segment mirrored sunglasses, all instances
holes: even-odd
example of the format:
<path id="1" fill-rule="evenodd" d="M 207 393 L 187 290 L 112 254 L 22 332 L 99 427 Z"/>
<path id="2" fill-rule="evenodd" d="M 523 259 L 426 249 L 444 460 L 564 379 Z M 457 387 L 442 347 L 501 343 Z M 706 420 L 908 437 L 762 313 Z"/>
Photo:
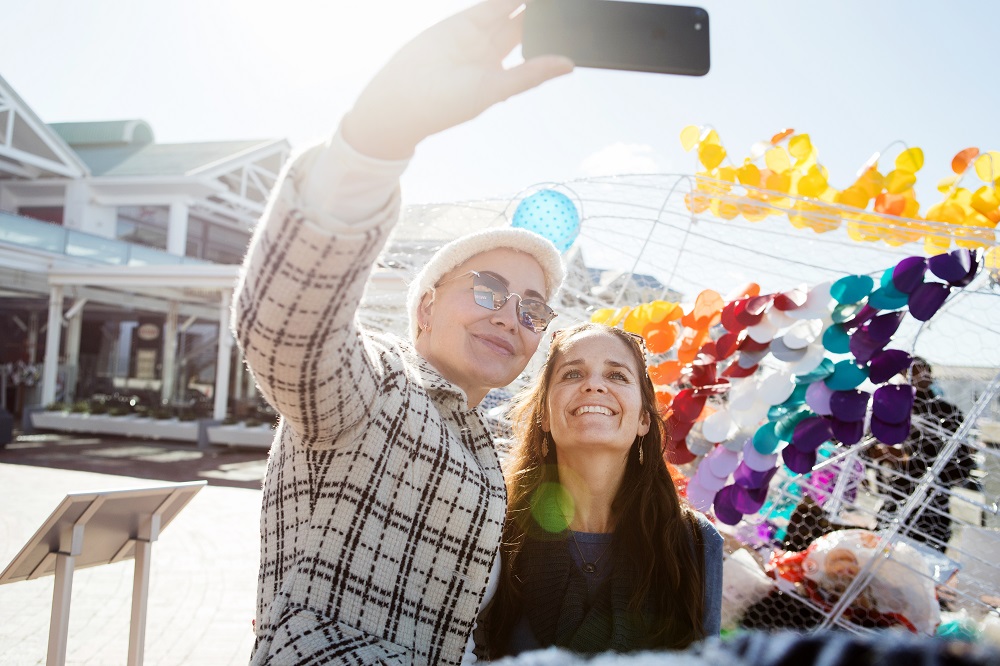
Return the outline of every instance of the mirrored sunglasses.
<path id="1" fill-rule="evenodd" d="M 500 310 L 512 296 L 516 296 L 518 300 L 517 311 L 518 320 L 521 325 L 537 333 L 544 332 L 549 324 L 558 315 L 543 301 L 532 298 L 523 298 L 518 294 L 509 292 L 506 286 L 498 279 L 490 275 L 480 273 L 476 271 L 470 271 L 445 281 L 440 284 L 471 275 L 473 279 L 473 285 L 472 289 L 475 302 L 482 307 L 494 311 Z"/>

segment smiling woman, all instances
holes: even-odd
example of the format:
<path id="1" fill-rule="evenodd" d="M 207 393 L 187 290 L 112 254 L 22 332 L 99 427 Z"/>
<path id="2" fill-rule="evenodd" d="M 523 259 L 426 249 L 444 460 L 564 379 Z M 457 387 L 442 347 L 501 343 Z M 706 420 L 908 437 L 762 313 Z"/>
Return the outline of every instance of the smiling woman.
<path id="1" fill-rule="evenodd" d="M 680 500 L 663 457 L 664 427 L 646 369 L 643 344 L 632 334 L 599 324 L 582 324 L 554 333 L 543 372 L 515 400 L 512 416 L 516 442 L 505 470 L 508 493 L 508 512 L 504 527 L 500 587 L 481 619 L 483 629 L 476 644 L 490 659 L 554 645 L 582 653 L 682 647 L 720 630 L 722 541 L 715 527 Z"/>

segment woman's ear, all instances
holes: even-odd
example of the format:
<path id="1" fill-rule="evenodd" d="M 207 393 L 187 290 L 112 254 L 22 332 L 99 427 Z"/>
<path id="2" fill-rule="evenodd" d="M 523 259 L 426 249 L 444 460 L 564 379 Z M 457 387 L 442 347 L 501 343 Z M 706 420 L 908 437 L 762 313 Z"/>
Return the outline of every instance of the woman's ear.
<path id="1" fill-rule="evenodd" d="M 543 432 L 550 432 L 550 425 L 549 416 L 547 410 L 543 409 L 539 418 L 539 424 Z"/>
<path id="2" fill-rule="evenodd" d="M 422 297 L 417 310 L 417 319 L 418 327 L 421 331 L 425 331 L 429 329 L 433 310 L 433 291 L 429 289 Z"/>
<path id="3" fill-rule="evenodd" d="M 649 431 L 651 424 L 651 418 L 648 411 L 642 410 L 639 421 L 637 432 L 638 437 L 645 436 Z"/>

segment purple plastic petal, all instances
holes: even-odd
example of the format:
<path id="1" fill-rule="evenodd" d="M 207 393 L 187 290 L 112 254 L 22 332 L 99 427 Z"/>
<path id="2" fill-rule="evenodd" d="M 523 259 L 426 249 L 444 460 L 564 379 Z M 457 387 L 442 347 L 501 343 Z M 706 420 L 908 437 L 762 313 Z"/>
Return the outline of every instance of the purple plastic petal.
<path id="1" fill-rule="evenodd" d="M 742 520 L 743 515 L 735 506 L 735 495 L 736 491 L 735 486 L 726 486 L 715 495 L 714 508 L 716 517 L 720 522 L 730 525 L 735 525 Z"/>
<path id="2" fill-rule="evenodd" d="M 870 381 L 876 384 L 884 383 L 894 376 L 905 370 L 911 365 L 912 357 L 907 352 L 895 349 L 889 349 L 881 352 L 873 356 L 869 364 L 870 373 L 869 377 Z"/>
<path id="3" fill-rule="evenodd" d="M 904 293 L 910 293 L 919 285 L 923 282 L 923 278 L 926 271 L 926 261 L 923 257 L 915 256 L 905 258 L 899 262 L 893 270 L 892 277 L 892 282 L 896 289 Z"/>
<path id="4" fill-rule="evenodd" d="M 774 475 L 777 471 L 779 467 L 773 467 L 768 470 L 762 471 L 753 470 L 742 462 L 737 468 L 733 475 L 734 483 L 747 488 L 766 488 Z"/>
<path id="5" fill-rule="evenodd" d="M 704 512 L 710 508 L 716 495 L 716 491 L 709 490 L 692 478 L 686 489 L 686 495 L 692 507 L 699 511 Z"/>
<path id="6" fill-rule="evenodd" d="M 874 338 L 864 327 L 854 330 L 850 337 L 849 347 L 852 354 L 859 364 L 866 364 L 874 354 L 882 350 L 887 341 Z"/>
<path id="7" fill-rule="evenodd" d="M 833 417 L 842 421 L 859 421 L 863 420 L 867 409 L 868 402 L 871 396 L 867 392 L 859 390 L 834 391 L 830 401 Z"/>
<path id="8" fill-rule="evenodd" d="M 835 438 L 845 445 L 849 445 L 857 443 L 863 436 L 864 420 L 854 421 L 843 421 L 834 417 L 832 419 L 832 431 Z"/>
<path id="9" fill-rule="evenodd" d="M 846 329 L 857 328 L 868 321 L 878 314 L 878 310 L 867 304 L 852 316 L 842 322 L 842 326 Z"/>
<path id="10" fill-rule="evenodd" d="M 733 492 L 733 504 L 735 509 L 744 514 L 753 514 L 758 512 L 762 507 L 766 499 L 767 493 L 767 489 L 749 489 L 739 486 L 731 486 L 735 489 Z"/>
<path id="11" fill-rule="evenodd" d="M 873 415 L 871 422 L 871 430 L 876 439 L 885 444 L 899 444 L 906 440 L 910 432 L 910 422 L 909 418 L 900 423 L 889 423 L 884 421 Z"/>
<path id="12" fill-rule="evenodd" d="M 797 424 L 794 431 L 791 444 L 798 449 L 805 451 L 814 451 L 825 442 L 832 438 L 832 430 L 830 420 L 820 416 L 813 416 L 805 419 Z"/>
<path id="13" fill-rule="evenodd" d="M 752 439 L 748 438 L 743 449 L 743 463 L 748 467 L 756 471 L 767 471 L 776 465 L 778 456 L 776 453 L 764 455 L 758 452 L 754 447 Z"/>
<path id="14" fill-rule="evenodd" d="M 809 385 L 806 391 L 806 403 L 816 414 L 823 415 L 828 415 L 832 414 L 830 402 L 833 392 L 826 384 L 824 380 L 819 380 Z"/>
<path id="15" fill-rule="evenodd" d="M 945 301 L 950 293 L 950 285 L 934 282 L 921 284 L 912 291 L 908 300 L 910 314 L 919 321 L 927 321 L 931 319 Z"/>
<path id="16" fill-rule="evenodd" d="M 912 411 L 915 393 L 915 388 L 907 384 L 890 384 L 880 387 L 875 391 L 873 401 L 873 416 L 887 423 L 899 423 L 908 419 Z"/>
<path id="17" fill-rule="evenodd" d="M 981 256 L 978 254 L 972 254 L 971 257 L 970 267 L 966 275 L 958 280 L 949 282 L 951 285 L 957 287 L 963 287 L 972 282 L 982 266 Z"/>
<path id="18" fill-rule="evenodd" d="M 971 252 L 967 249 L 958 249 L 950 253 L 937 255 L 928 259 L 927 266 L 934 275 L 943 280 L 950 283 L 956 282 L 965 278 L 973 264 Z"/>
<path id="19" fill-rule="evenodd" d="M 785 465 L 792 471 L 799 474 L 805 474 L 811 471 L 816 462 L 817 456 L 816 451 L 803 451 L 795 447 L 788 447 L 782 451 L 782 459 Z"/>
<path id="20" fill-rule="evenodd" d="M 705 461 L 713 475 L 723 478 L 726 478 L 734 472 L 740 461 L 738 453 L 727 449 L 723 447 L 715 447 L 712 452 L 707 455 Z"/>
<path id="21" fill-rule="evenodd" d="M 904 316 L 904 312 L 889 312 L 875 317 L 866 325 L 865 329 L 870 336 L 875 340 L 880 340 L 884 344 L 889 341 L 896 332 Z"/>

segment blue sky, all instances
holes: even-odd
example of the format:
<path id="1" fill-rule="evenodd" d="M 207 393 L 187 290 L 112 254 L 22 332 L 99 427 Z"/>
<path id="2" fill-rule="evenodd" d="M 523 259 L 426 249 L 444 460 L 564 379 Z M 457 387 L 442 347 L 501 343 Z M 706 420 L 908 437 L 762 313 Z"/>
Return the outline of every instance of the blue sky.
<path id="1" fill-rule="evenodd" d="M 996 26 L 1000 25 L 1000 4 L 991 0 L 946 3 L 923 0 L 845 0 L 829 2 L 705 0 L 712 28 L 712 72 L 701 78 L 579 69 L 572 75 L 500 106 L 473 122 L 424 142 L 404 179 L 404 197 L 412 203 L 510 196 L 534 184 L 608 173 L 694 171 L 693 157 L 681 149 L 678 134 L 687 124 L 713 125 L 737 162 L 749 153 L 752 144 L 787 126 L 810 134 L 835 187 L 844 188 L 869 156 L 898 140 L 924 148 L 927 162 L 917 181 L 922 212 L 938 198 L 932 186 L 948 173 L 952 154 L 968 146 L 999 150 Z M 0 0 L 5 27 L 0 46 L 0 73 L 45 122 L 137 118 L 151 122 L 159 142 L 286 137 L 297 147 L 330 131 L 364 83 L 397 46 L 421 28 L 471 3 L 457 0 L 335 2 L 232 0 L 131 1 Z M 884 153 L 892 160 L 899 144 Z"/>

